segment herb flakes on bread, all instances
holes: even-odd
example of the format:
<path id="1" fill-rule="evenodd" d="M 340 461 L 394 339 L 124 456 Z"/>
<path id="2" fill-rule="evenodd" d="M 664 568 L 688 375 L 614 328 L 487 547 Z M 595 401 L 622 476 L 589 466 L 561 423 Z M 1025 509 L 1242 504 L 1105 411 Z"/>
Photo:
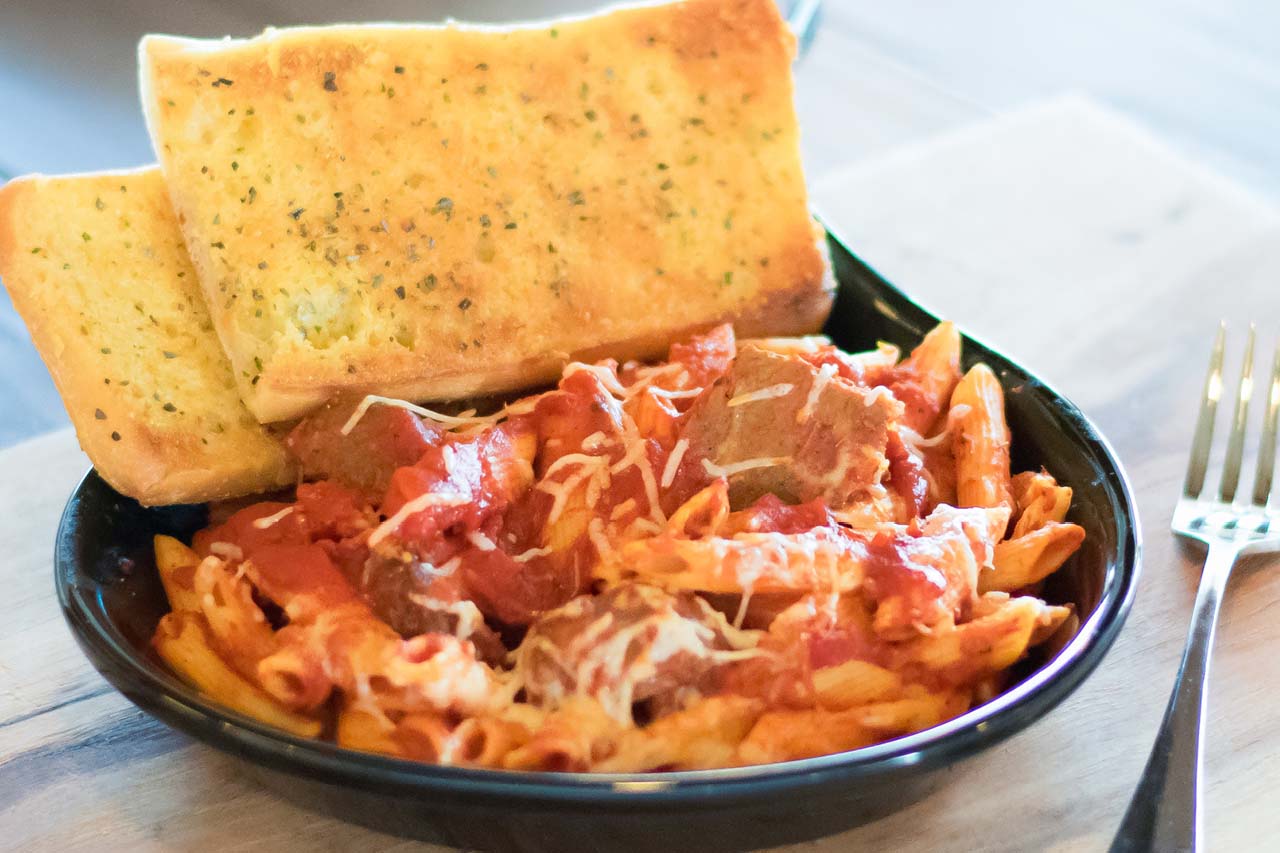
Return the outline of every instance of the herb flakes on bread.
<path id="1" fill-rule="evenodd" d="M 81 444 L 104 479 L 121 492 L 147 504 L 192 503 L 262 491 L 294 482 L 293 466 L 280 440 L 257 422 L 241 402 L 229 363 L 218 344 L 158 168 L 139 171 L 59 177 L 28 176 L 0 186 L 0 276 L 56 383 Z"/>
<path id="2" fill-rule="evenodd" d="M 742 336 L 799 334 L 817 330 L 831 306 L 831 290 L 807 206 L 792 96 L 793 41 L 772 0 L 689 0 L 524 28 L 364 25 L 271 31 L 251 40 L 205 41 L 150 35 L 140 46 L 144 106 L 156 150 L 216 327 L 249 408 L 263 422 L 295 417 L 338 392 L 375 392 L 412 399 L 447 399 L 509 391 L 553 379 L 568 359 L 657 357 L 674 340 L 718 322 L 732 321 Z"/>

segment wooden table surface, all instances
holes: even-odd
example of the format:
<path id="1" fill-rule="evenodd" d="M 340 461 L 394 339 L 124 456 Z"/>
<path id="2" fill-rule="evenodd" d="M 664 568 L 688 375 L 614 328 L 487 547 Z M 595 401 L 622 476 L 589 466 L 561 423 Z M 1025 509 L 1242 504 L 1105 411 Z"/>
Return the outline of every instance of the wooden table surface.
<path id="1" fill-rule="evenodd" d="M 1133 613 L 1105 662 L 1074 695 L 1027 731 L 955 767 L 939 792 L 877 823 L 791 849 L 819 853 L 856 850 L 1104 850 L 1142 768 L 1174 676 L 1196 582 L 1199 555 L 1176 546 L 1168 532 L 1210 338 L 1221 316 L 1239 332 L 1256 317 L 1266 350 L 1275 345 L 1280 323 L 1280 214 L 1266 203 L 1181 159 L 1117 116 L 1087 101 L 1067 98 L 1029 108 L 872 160 L 816 183 L 815 202 L 864 257 L 926 304 L 1018 358 L 1069 394 L 1109 435 L 1132 478 L 1144 524 L 1146 563 Z M 76 649 L 53 599 L 50 560 L 55 524 L 67 495 L 86 464 L 69 432 L 58 432 L 0 452 L 0 539 L 9 549 L 0 569 L 7 618 L 0 623 L 0 848 L 46 850 L 436 850 L 377 834 L 287 805 L 252 783 L 232 760 L 150 720 L 107 686 Z M 1235 576 L 1226 600 L 1213 673 L 1206 749 L 1208 850 L 1270 850 L 1280 833 L 1280 730 L 1271 698 L 1280 684 L 1279 573 L 1254 563 Z M 1237 370 L 1241 341 L 1235 336 L 1228 363 Z"/>

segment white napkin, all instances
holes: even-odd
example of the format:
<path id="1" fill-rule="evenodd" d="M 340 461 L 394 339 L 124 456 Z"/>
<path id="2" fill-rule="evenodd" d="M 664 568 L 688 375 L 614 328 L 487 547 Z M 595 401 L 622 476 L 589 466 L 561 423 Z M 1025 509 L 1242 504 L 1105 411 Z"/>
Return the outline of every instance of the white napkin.
<path id="1" fill-rule="evenodd" d="M 1242 272 L 1211 282 L 1203 278 L 1223 268 L 1223 259 L 1277 231 L 1280 211 L 1235 184 L 1185 159 L 1126 118 L 1085 97 L 1069 95 L 1038 103 L 842 169 L 812 188 L 813 203 L 827 224 L 855 253 L 934 312 L 957 321 L 992 344 L 1086 398 L 1089 388 L 1071 388 L 1072 365 L 1095 354 L 1089 339 L 1061 335 L 1065 320 L 1110 326 L 1119 347 L 1135 312 L 1105 310 L 1116 303 L 1186 299 L 1190 311 L 1196 292 L 1208 287 L 1239 291 L 1242 299 L 1256 288 Z M 1125 358 L 1146 358 L 1150 353 L 1124 351 Z M 1045 325 L 1054 330 L 1054 341 L 1046 342 Z"/>

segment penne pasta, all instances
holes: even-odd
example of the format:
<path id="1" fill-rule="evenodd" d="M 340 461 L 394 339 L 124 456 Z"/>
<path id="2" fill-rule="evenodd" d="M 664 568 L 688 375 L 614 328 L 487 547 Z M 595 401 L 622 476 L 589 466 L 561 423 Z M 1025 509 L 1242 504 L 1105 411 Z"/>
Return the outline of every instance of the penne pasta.
<path id="1" fill-rule="evenodd" d="M 156 535 L 153 540 L 153 544 L 158 573 L 172 610 L 176 612 L 181 611 L 195 611 L 200 609 L 199 598 L 194 587 L 194 576 L 201 559 L 197 553 L 172 536 Z"/>
<path id="2" fill-rule="evenodd" d="M 604 772 L 632 772 L 665 769 L 689 770 L 728 766 L 736 762 L 737 749 L 763 711 L 762 703 L 757 700 L 739 696 L 721 696 L 698 701 L 688 708 L 665 716 L 642 729 L 630 729 L 620 737 L 613 755 L 597 764 L 593 769 Z"/>
<path id="3" fill-rule="evenodd" d="M 335 739 L 338 745 L 350 749 L 392 755 L 401 755 L 401 749 L 394 737 L 395 725 L 389 718 L 379 712 L 372 711 L 357 704 L 348 703 L 338 712 L 335 730 Z"/>
<path id="4" fill-rule="evenodd" d="M 960 379 L 960 364 L 961 344 L 959 330 L 951 322 L 943 322 L 927 334 L 919 346 L 895 368 L 895 378 L 891 384 L 906 406 L 902 424 L 920 434 L 926 434 L 946 407 Z"/>
<path id="5" fill-rule="evenodd" d="M 1032 596 L 998 599 L 990 603 L 990 612 L 947 630 L 934 632 L 903 644 L 896 652 L 900 662 L 909 669 L 917 667 L 946 685 L 959 685 L 984 678 L 1008 668 L 1023 656 L 1036 638 L 1047 636 L 1071 613 L 1068 608 L 1050 606 Z"/>
<path id="6" fill-rule="evenodd" d="M 930 691 L 918 686 L 912 686 L 903 697 L 885 701 L 869 703 L 849 709 L 845 713 L 865 728 L 884 734 L 900 736 L 931 727 L 967 708 L 969 696 L 966 691 Z"/>
<path id="7" fill-rule="evenodd" d="M 602 565 L 599 574 L 605 580 L 637 579 L 670 590 L 693 590 L 712 593 L 776 593 L 821 590 L 844 592 L 860 587 L 867 558 L 865 544 L 822 528 L 806 534 L 743 533 L 731 538 L 719 537 L 693 540 L 664 536 L 633 542 L 620 549 L 612 560 Z"/>
<path id="8" fill-rule="evenodd" d="M 507 755 L 530 741 L 532 733 L 527 726 L 513 720 L 507 720 L 491 717 L 474 717 L 462 721 L 452 733 L 449 747 L 452 763 L 483 767 L 500 767 Z"/>
<path id="9" fill-rule="evenodd" d="M 676 536 L 692 538 L 699 538 L 715 535 L 721 528 L 729 516 L 730 510 L 727 479 L 718 478 L 686 501 L 669 516 L 666 529 Z"/>
<path id="10" fill-rule="evenodd" d="M 970 370 L 957 384 L 951 396 L 951 406 L 955 423 L 953 454 L 955 459 L 957 505 L 964 507 L 1013 507 L 1010 471 L 1010 435 L 1005 421 L 1003 392 L 995 375 L 987 366 L 980 364 Z"/>
<path id="11" fill-rule="evenodd" d="M 323 725 L 317 719 L 291 712 L 240 675 L 218 656 L 210 645 L 206 624 L 200 615 L 190 612 L 170 613 L 161 620 L 153 644 L 160 657 L 180 676 L 217 702 L 264 723 L 303 737 L 317 737 Z"/>
<path id="12" fill-rule="evenodd" d="M 607 713 L 601 705 L 593 700 L 575 697 L 563 703 L 559 709 L 549 715 L 528 741 L 505 756 L 501 765 L 507 769 L 532 770 L 584 771 L 615 751 L 617 742 L 623 732 L 623 727 Z"/>
<path id="13" fill-rule="evenodd" d="M 893 671 L 866 661 L 854 659 L 841 664 L 816 670 L 812 676 L 816 700 L 821 707 L 833 710 L 841 710 L 886 699 L 902 690 L 903 684 L 901 677 Z"/>
<path id="14" fill-rule="evenodd" d="M 791 760 L 845 751 L 868 745 L 880 739 L 877 733 L 863 724 L 857 709 L 830 711 L 816 709 L 772 711 L 763 714 L 752 728 L 739 747 L 738 758 L 743 764 L 757 764 Z"/>
<path id="15" fill-rule="evenodd" d="M 212 643 L 222 658 L 246 677 L 253 678 L 262 659 L 275 653 L 277 645 L 275 635 L 261 610 L 252 597 L 252 586 L 247 579 L 234 573 L 223 561 L 210 558 L 201 562 L 196 569 L 193 580 L 200 613 L 204 615 Z"/>
<path id="16" fill-rule="evenodd" d="M 980 573 L 978 587 L 980 592 L 997 591 L 1010 592 L 1028 587 L 1039 582 L 1054 572 L 1079 548 L 1084 538 L 1084 529 L 1076 525 L 1051 521 L 1021 536 L 998 543 L 995 547 L 992 568 Z"/>
<path id="17" fill-rule="evenodd" d="M 1051 476 L 1042 471 L 1020 473 L 1012 478 L 1011 483 L 1015 514 L 1014 528 L 1011 538 L 1019 538 L 1050 523 L 1064 521 L 1071 504 L 1072 491 L 1069 487 L 1059 486 Z"/>
<path id="18" fill-rule="evenodd" d="M 404 715 L 391 735 L 398 748 L 398 754 L 415 760 L 448 765 L 456 763 L 456 750 L 451 729 L 448 722 L 440 714 L 419 712 Z"/>
<path id="19" fill-rule="evenodd" d="M 297 428 L 325 472 L 353 470 L 356 486 L 336 476 L 298 486 L 295 501 L 266 501 L 223 516 L 195 539 L 199 553 L 168 537 L 155 537 L 156 564 L 173 610 L 155 631 L 155 649 L 176 673 L 227 707 L 302 735 L 325 733 L 345 748 L 444 765 L 529 771 L 663 772 L 781 761 L 854 749 L 929 728 L 995 696 L 1031 648 L 1057 651 L 1080 623 L 1071 608 L 1030 595 L 1080 547 L 1085 531 L 1066 521 L 1073 493 L 1044 470 L 1011 476 L 1003 392 L 996 374 L 981 364 L 961 376 L 958 331 L 943 323 L 902 362 L 893 346 L 851 356 L 822 341 L 772 339 L 751 344 L 742 360 L 727 325 L 675 347 L 667 365 L 569 364 L 557 388 L 488 415 L 440 413 L 382 398 L 377 410 L 353 401 Z M 383 432 L 394 453 L 375 443 L 358 459 L 325 459 L 335 423 L 342 441 Z M 746 472 L 758 472 L 761 495 L 733 485 Z M 389 483 L 382 505 L 372 503 L 368 482 Z M 792 445 L 754 434 L 774 426 Z"/>

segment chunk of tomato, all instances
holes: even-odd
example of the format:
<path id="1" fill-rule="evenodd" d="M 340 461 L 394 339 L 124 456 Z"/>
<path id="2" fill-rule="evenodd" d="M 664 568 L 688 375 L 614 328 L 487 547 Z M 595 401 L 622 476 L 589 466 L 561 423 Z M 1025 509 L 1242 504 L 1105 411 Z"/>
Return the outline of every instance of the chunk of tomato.
<path id="1" fill-rule="evenodd" d="M 541 556 L 524 562 L 516 561 L 512 556 L 498 549 L 485 551 L 470 549 L 463 556 L 461 571 L 466 588 L 484 614 L 511 625 L 523 625 L 532 622 L 540 613 L 563 605 L 577 593 L 577 578 L 572 570 L 560 567 L 556 561 Z"/>
<path id="2" fill-rule="evenodd" d="M 239 547 L 246 557 L 261 547 L 269 545 L 301 545 L 310 542 L 310 536 L 299 514 L 293 511 L 293 505 L 287 503 L 267 501 L 254 504 L 238 511 L 221 524 L 201 530 L 194 536 L 193 547 L 201 556 L 211 555 L 210 546 L 214 543 L 226 543 Z"/>

